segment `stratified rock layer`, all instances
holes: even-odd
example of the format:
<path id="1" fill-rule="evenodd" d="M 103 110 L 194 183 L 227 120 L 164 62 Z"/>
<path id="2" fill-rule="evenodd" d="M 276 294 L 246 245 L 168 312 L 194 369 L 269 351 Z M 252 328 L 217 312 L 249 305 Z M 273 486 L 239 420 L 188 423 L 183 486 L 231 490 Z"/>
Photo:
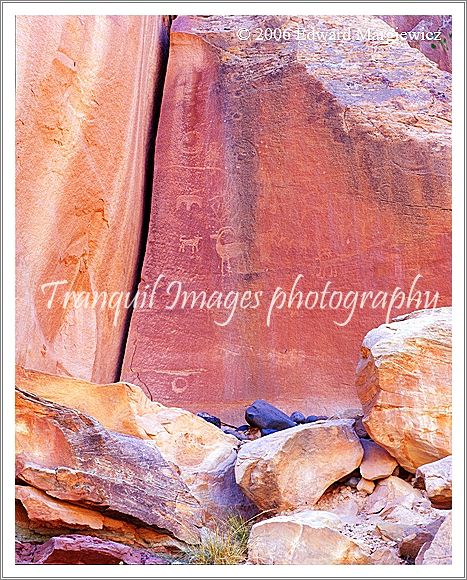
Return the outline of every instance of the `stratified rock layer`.
<path id="1" fill-rule="evenodd" d="M 349 317 L 350 309 L 296 309 L 297 297 L 292 307 L 275 311 L 267 328 L 267 307 L 276 286 L 289 292 L 298 273 L 304 276 L 297 289 L 321 292 L 329 280 L 332 290 L 390 292 L 399 286 L 408 291 L 417 273 L 421 290 L 440 291 L 440 305 L 450 304 L 450 163 L 450 76 L 394 34 L 394 30 L 377 17 L 177 17 L 171 29 L 171 48 L 157 138 L 152 213 L 140 290 L 164 274 L 153 308 L 133 313 L 121 378 L 146 387 L 157 401 L 222 415 L 227 420 L 238 420 L 249 401 L 262 397 L 289 413 L 297 409 L 317 415 L 359 405 L 354 386 L 355 354 L 366 332 L 386 319 L 386 310 L 357 307 L 347 326 L 337 326 Z M 238 28 L 295 28 L 299 26 L 327 34 L 368 28 L 384 36 L 383 40 L 254 41 L 239 41 Z M 200 298 L 194 307 L 167 309 L 175 300 L 177 284 L 165 293 L 172 279 L 183 283 L 182 290 L 199 292 L 264 291 L 257 309 L 253 298 L 245 299 L 226 326 L 217 326 L 230 318 L 228 306 L 199 310 Z M 404 305 L 403 312 L 416 308 Z"/>
<path id="2" fill-rule="evenodd" d="M 16 361 L 30 368 L 102 382 L 117 379 L 127 314 L 123 309 L 114 324 L 115 309 L 101 308 L 103 293 L 97 308 L 85 308 L 71 302 L 64 308 L 65 291 L 107 293 L 132 291 L 136 281 L 143 224 L 146 167 L 152 131 L 154 99 L 160 98 L 159 83 L 168 36 L 165 16 L 20 16 L 16 19 L 17 75 L 16 111 L 16 254 L 17 290 Z M 49 310 L 52 287 L 41 289 L 42 284 L 66 281 L 58 290 Z"/>
<path id="3" fill-rule="evenodd" d="M 188 543 L 196 542 L 201 524 L 201 510 L 198 502 L 192 495 L 175 470 L 165 461 L 156 447 L 147 441 L 105 430 L 96 420 L 76 410 L 47 401 L 29 393 L 16 390 L 16 478 L 45 492 L 55 498 L 93 508 L 110 515 L 119 515 L 130 521 L 152 527 Z"/>
<path id="4" fill-rule="evenodd" d="M 183 409 L 171 408 L 149 400 L 140 387 L 125 383 L 115 383 L 102 385 L 72 378 L 62 377 L 16 367 L 16 386 L 49 401 L 70 407 L 96 419 L 108 430 L 151 441 L 165 460 L 173 466 L 193 494 L 200 502 L 206 521 L 233 511 L 239 511 L 251 516 L 252 505 L 235 482 L 234 467 L 237 456 L 238 439 L 225 433 L 217 427 Z"/>
<path id="5" fill-rule="evenodd" d="M 383 325 L 369 332 L 363 342 L 357 372 L 357 389 L 365 414 L 363 422 L 372 439 L 384 448 L 407 470 L 413 472 L 420 466 L 451 455 L 452 381 L 452 312 L 449 307 L 415 312 L 409 315 L 400 317 L 390 324 Z"/>
<path id="6" fill-rule="evenodd" d="M 45 564 L 94 565 L 113 565 L 117 564 L 138 565 L 164 565 L 170 562 L 147 551 L 130 547 L 120 543 L 83 535 L 72 535 L 53 538 L 40 546 L 17 544 L 16 559 L 16 564 Z"/>

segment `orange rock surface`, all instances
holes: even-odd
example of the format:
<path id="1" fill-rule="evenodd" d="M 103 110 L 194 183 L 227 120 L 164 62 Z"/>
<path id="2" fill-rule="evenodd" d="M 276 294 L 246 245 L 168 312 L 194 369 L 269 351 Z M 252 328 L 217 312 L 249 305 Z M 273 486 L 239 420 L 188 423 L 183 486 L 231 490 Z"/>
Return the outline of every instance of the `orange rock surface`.
<path id="1" fill-rule="evenodd" d="M 162 534 L 148 527 L 137 526 L 131 523 L 112 517 L 91 509 L 52 498 L 42 491 L 33 487 L 22 485 L 17 485 L 15 495 L 17 501 L 16 522 L 20 529 L 26 529 L 46 536 L 51 534 L 58 535 L 74 532 L 79 532 L 142 547 L 155 547 L 159 550 L 179 549 L 183 545 L 167 535 Z"/>
<path id="2" fill-rule="evenodd" d="M 98 421 L 78 411 L 40 398 L 24 391 L 16 390 L 16 479 L 41 490 L 56 499 L 74 503 L 113 515 L 117 515 L 140 526 L 151 527 L 160 533 L 166 533 L 181 541 L 193 543 L 198 539 L 201 525 L 201 507 L 178 475 L 177 471 L 167 463 L 154 445 L 147 441 L 105 430 Z"/>
<path id="3" fill-rule="evenodd" d="M 164 274 L 154 307 L 133 312 L 121 378 L 143 386 L 159 402 L 220 414 L 225 420 L 240 421 L 246 403 L 261 397 L 288 411 L 323 414 L 359 405 L 354 385 L 356 355 L 363 336 L 387 317 L 381 309 L 359 308 L 347 326 L 335 325 L 346 320 L 349 310 L 283 308 L 274 313 L 270 327 L 266 327 L 267 305 L 276 286 L 289 292 L 298 273 L 304 276 L 299 289 L 321 292 L 329 280 L 332 290 L 391 292 L 398 286 L 408 292 L 415 276 L 421 274 L 420 289 L 440 293 L 439 305 L 450 305 L 450 162 L 450 75 L 394 34 L 394 30 L 377 17 L 182 17 L 176 18 L 171 30 L 171 48 L 158 130 L 151 220 L 140 289 Z M 177 287 L 167 296 L 167 284 L 179 280 L 187 292 L 263 291 L 265 298 L 259 308 L 239 307 L 228 325 L 217 326 L 229 317 L 229 307 L 170 309 Z M 241 26 L 253 32 L 257 27 L 291 28 L 300 26 L 330 34 L 349 29 L 370 29 L 384 36 L 384 40 L 343 40 L 302 42 L 239 40 L 236 32 Z M 413 304 L 392 315 L 415 309 Z"/>
<path id="4" fill-rule="evenodd" d="M 422 465 L 444 458 L 452 453 L 452 308 L 440 308 L 415 312 L 370 331 L 363 341 L 357 373 L 357 389 L 365 414 L 363 422 L 372 439 L 387 450 L 407 471 L 414 472 Z"/>
<path id="5" fill-rule="evenodd" d="M 235 481 L 234 466 L 237 455 L 238 439 L 188 411 L 177 408 L 171 408 L 149 400 L 140 387 L 122 382 L 103 385 L 66 377 L 54 376 L 16 366 L 16 386 L 49 401 L 75 409 L 96 419 L 108 430 L 151 441 L 166 461 L 175 466 L 177 472 L 201 504 L 206 521 L 234 510 L 250 512 L 252 507 Z"/>
<path id="6" fill-rule="evenodd" d="M 124 337 L 125 313 L 114 323 L 113 310 L 96 308 L 62 307 L 65 291 L 115 292 L 132 290 L 137 272 L 143 224 L 146 166 L 153 127 L 154 98 L 159 88 L 167 25 L 165 18 L 160 16 L 19 16 L 16 21 L 17 60 L 16 129 L 16 196 L 17 316 L 16 343 L 17 362 L 32 368 L 104 382 L 116 379 Z M 59 287 L 53 304 L 48 308 L 52 288 L 41 290 L 41 285 L 64 280 L 68 282 Z"/>

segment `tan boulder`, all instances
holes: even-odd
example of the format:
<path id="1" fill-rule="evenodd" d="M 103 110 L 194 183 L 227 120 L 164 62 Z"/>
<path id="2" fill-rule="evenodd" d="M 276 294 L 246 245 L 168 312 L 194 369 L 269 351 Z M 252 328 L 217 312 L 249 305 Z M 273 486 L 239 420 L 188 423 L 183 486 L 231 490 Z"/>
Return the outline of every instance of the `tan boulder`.
<path id="1" fill-rule="evenodd" d="M 433 565 L 448 565 L 452 564 L 452 515 L 450 512 L 446 517 L 433 539 L 431 543 L 423 546 L 415 562 L 416 564 Z"/>
<path id="2" fill-rule="evenodd" d="M 297 564 L 303 565 L 312 564 L 330 565 L 335 564 L 367 564 L 371 563 L 369 551 L 365 547 L 343 533 L 343 523 L 337 515 L 328 512 L 308 510 L 289 515 L 279 516 L 257 523 L 252 528 L 248 544 L 248 564 L 282 565 Z"/>
<path id="3" fill-rule="evenodd" d="M 452 505 L 452 455 L 440 460 L 419 467 L 416 472 L 414 485 L 426 490 L 427 494 L 434 506 L 439 508 L 450 509 Z"/>
<path id="4" fill-rule="evenodd" d="M 16 386 L 46 399 L 78 410 L 97 419 L 106 429 L 151 441 L 155 444 L 165 460 L 175 465 L 180 476 L 200 502 L 207 517 L 236 509 L 250 513 L 252 506 L 235 482 L 234 466 L 237 455 L 238 440 L 234 436 L 225 434 L 218 428 L 188 411 L 176 408 L 170 408 L 148 399 L 140 387 L 123 382 L 101 385 L 74 378 L 56 376 L 16 367 Z"/>
<path id="5" fill-rule="evenodd" d="M 402 506 L 412 510 L 416 506 L 423 506 L 427 509 L 431 509 L 431 504 L 424 494 L 419 490 L 414 488 L 407 482 L 395 476 L 391 476 L 377 483 L 375 490 L 365 503 L 364 511 L 369 514 L 377 514 L 381 515 L 386 513 L 393 508 Z"/>
<path id="6" fill-rule="evenodd" d="M 78 411 L 40 398 L 24 391 L 16 390 L 16 479 L 44 491 L 47 495 L 60 500 L 74 503 L 100 511 L 107 511 L 156 530 L 187 543 L 193 543 L 198 540 L 202 523 L 202 511 L 198 500 L 193 496 L 172 465 L 165 460 L 155 445 L 148 441 L 106 430 L 100 423 L 93 418 Z"/>
<path id="7" fill-rule="evenodd" d="M 360 466 L 360 472 L 363 478 L 367 480 L 375 480 L 388 477 L 393 473 L 398 464 L 396 460 L 382 447 L 370 440 L 366 439 L 361 439 L 361 443 L 364 450 L 364 455 L 363 460 Z"/>
<path id="8" fill-rule="evenodd" d="M 363 450 L 359 440 L 352 427 L 353 421 L 341 419 L 303 425 L 272 434 L 255 441 L 243 444 L 239 451 L 235 469 L 236 480 L 247 496 L 251 498 L 260 509 L 275 509 L 279 511 L 314 505 L 330 485 L 351 472 L 359 466 L 363 456 Z"/>
<path id="9" fill-rule="evenodd" d="M 375 487 L 375 483 L 362 477 L 358 483 L 356 489 L 359 491 L 365 492 L 366 494 L 370 494 L 374 491 Z"/>
<path id="10" fill-rule="evenodd" d="M 15 493 L 16 501 L 16 522 L 18 534 L 27 534 L 31 532 L 46 536 L 73 533 L 84 533 L 89 536 L 95 536 L 128 544 L 143 547 L 155 548 L 159 551 L 173 551 L 183 548 L 183 544 L 167 534 L 161 533 L 147 526 L 138 525 L 108 516 L 101 512 L 82 506 L 59 500 L 51 497 L 41 490 L 25 485 L 17 485 Z"/>
<path id="11" fill-rule="evenodd" d="M 414 472 L 420 466 L 451 454 L 451 417 L 452 413 L 451 392 L 451 308 L 438 308 L 431 310 L 423 310 L 399 317 L 392 323 L 383 325 L 369 332 L 364 339 L 357 371 L 357 389 L 365 414 L 363 422 L 372 439 L 387 450 L 407 471 Z"/>

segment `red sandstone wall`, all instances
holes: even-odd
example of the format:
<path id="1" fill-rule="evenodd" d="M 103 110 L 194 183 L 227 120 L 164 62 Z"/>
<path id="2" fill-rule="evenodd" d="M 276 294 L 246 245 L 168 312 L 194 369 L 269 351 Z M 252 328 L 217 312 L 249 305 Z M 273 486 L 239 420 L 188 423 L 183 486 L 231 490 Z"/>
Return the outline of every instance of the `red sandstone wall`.
<path id="1" fill-rule="evenodd" d="M 157 141 L 152 214 L 140 289 L 160 275 L 185 282 L 187 289 L 210 290 L 289 288 L 298 272 L 305 275 L 304 288 L 322 288 L 327 278 L 341 290 L 392 290 L 396 285 L 407 289 L 415 274 L 423 275 L 422 289 L 441 292 L 440 304 L 450 304 L 450 76 L 402 40 L 376 43 L 345 41 L 319 44 L 240 42 L 234 33 L 238 26 L 290 26 L 299 22 L 323 30 L 352 26 L 391 31 L 380 19 L 367 17 L 315 17 L 288 20 L 276 17 L 178 17 L 172 29 L 170 55 Z M 336 328 L 334 311 L 277 313 L 269 330 L 265 325 L 265 309 L 249 310 L 222 328 L 212 323 L 220 314 L 164 310 L 164 300 L 158 300 L 155 308 L 133 313 L 122 378 L 143 386 L 155 400 L 197 410 L 204 409 L 238 421 L 246 403 L 260 396 L 290 411 L 296 408 L 318 413 L 359 406 L 354 388 L 355 368 L 362 336 L 385 319 L 381 311 L 363 310 L 344 328 Z M 221 275 L 221 257 L 212 236 L 224 227 L 231 228 L 220 242 L 241 244 L 245 255 L 232 260 L 232 273 Z M 183 247 L 179 239 L 197 240 L 199 245 Z"/>

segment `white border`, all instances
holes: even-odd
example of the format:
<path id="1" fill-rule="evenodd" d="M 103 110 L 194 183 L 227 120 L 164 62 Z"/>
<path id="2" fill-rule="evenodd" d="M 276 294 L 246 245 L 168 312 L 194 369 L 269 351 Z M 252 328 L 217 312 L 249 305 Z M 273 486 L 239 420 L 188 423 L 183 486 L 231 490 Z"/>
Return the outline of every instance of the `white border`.
<path id="1" fill-rule="evenodd" d="M 464 534 L 464 490 L 462 485 L 464 477 L 464 392 L 463 359 L 465 353 L 463 320 L 464 280 L 464 211 L 463 179 L 464 163 L 464 53 L 463 48 L 464 38 L 463 5 L 448 2 L 430 3 L 391 2 L 379 3 L 271 3 L 219 3 L 135 2 L 113 3 L 24 3 L 3 3 L 3 65 L 4 94 L 3 127 L 4 165 L 3 183 L 4 201 L 3 229 L 4 257 L 3 352 L 4 386 L 3 414 L 5 438 L 2 442 L 4 457 L 4 476 L 2 486 L 4 545 L 4 572 L 9 577 L 27 576 L 39 578 L 54 578 L 80 576 L 114 578 L 131 576 L 148 577 L 248 577 L 249 571 L 251 576 L 286 577 L 404 577 L 443 577 L 463 574 Z M 15 15 L 132 14 L 371 14 L 453 14 L 453 116 L 454 120 L 453 141 L 453 263 L 456 267 L 453 279 L 453 301 L 454 309 L 453 332 L 454 348 L 453 352 L 454 472 L 454 505 L 453 540 L 454 562 L 452 566 L 256 566 L 252 569 L 242 566 L 159 566 L 155 569 L 151 566 L 20 566 L 14 565 L 14 461 L 13 457 L 14 443 L 14 289 L 15 191 L 14 186 L 15 162 Z"/>

